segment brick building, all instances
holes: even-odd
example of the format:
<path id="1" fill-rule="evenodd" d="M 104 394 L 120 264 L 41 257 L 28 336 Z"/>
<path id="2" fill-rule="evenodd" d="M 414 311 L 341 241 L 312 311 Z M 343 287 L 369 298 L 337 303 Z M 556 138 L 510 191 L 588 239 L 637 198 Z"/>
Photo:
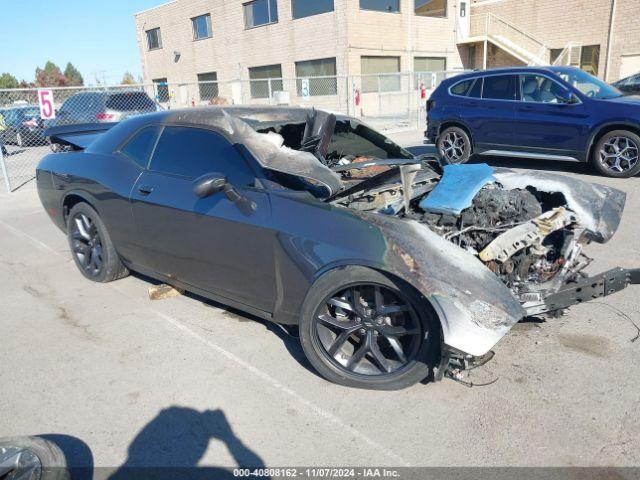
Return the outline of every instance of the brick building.
<path id="1" fill-rule="evenodd" d="M 182 102 L 204 102 L 219 96 L 238 103 L 272 98 L 273 93 L 282 90 L 296 102 L 302 95 L 301 77 L 307 79 L 315 104 L 329 108 L 343 108 L 356 86 L 365 98 L 369 92 L 381 93 L 366 108 L 371 112 L 388 110 L 383 102 L 388 100 L 395 105 L 414 101 L 411 96 L 422 80 L 398 72 L 427 72 L 515 65 L 560 63 L 576 65 L 610 81 L 640 69 L 640 26 L 636 21 L 640 0 L 567 0 L 561 3 L 550 0 L 175 0 L 134 15 L 144 81 L 181 85 L 173 95 L 183 97 Z M 212 82 L 190 90 L 185 85 L 198 82 Z M 375 75 L 370 77 L 351 78 L 360 75 Z"/>

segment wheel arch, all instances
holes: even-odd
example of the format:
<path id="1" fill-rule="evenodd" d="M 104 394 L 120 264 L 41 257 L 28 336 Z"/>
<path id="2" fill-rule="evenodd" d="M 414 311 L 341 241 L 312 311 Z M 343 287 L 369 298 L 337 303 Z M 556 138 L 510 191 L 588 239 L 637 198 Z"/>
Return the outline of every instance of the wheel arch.
<path id="1" fill-rule="evenodd" d="M 640 136 L 640 126 L 629 122 L 621 121 L 619 122 L 610 122 L 599 126 L 591 135 L 587 146 L 585 162 L 590 162 L 595 148 L 595 147 L 601 138 L 608 133 L 618 130 L 627 130 L 639 136 Z"/>
<path id="2" fill-rule="evenodd" d="M 368 261 L 350 261 L 346 260 L 327 265 L 317 271 L 312 278 L 308 289 L 301 305 L 306 301 L 316 282 L 322 277 L 330 272 L 340 269 L 349 269 L 359 267 L 369 268 L 382 274 L 394 281 L 399 283 L 412 290 L 416 297 L 420 299 L 422 303 L 421 307 L 427 308 L 434 319 L 437 320 L 439 342 L 440 346 L 444 337 L 443 330 L 444 327 L 443 322 L 447 320 L 444 315 L 444 311 L 438 300 L 431 295 L 422 292 L 418 285 L 409 278 L 404 278 L 388 269 L 384 265 Z"/>
<path id="3" fill-rule="evenodd" d="M 86 192 L 79 190 L 72 190 L 65 195 L 62 200 L 61 209 L 62 216 L 65 226 L 66 226 L 69 213 L 74 206 L 79 203 L 86 203 L 92 208 L 99 214 L 99 210 L 96 208 L 94 199 Z"/>

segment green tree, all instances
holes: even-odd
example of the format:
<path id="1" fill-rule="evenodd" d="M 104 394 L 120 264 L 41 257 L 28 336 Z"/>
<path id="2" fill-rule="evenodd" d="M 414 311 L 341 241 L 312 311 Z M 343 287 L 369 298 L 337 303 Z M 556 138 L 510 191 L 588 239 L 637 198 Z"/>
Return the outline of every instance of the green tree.
<path id="1" fill-rule="evenodd" d="M 121 81 L 122 86 L 123 85 L 127 85 L 136 84 L 135 79 L 133 75 L 129 72 L 125 72 Z"/>
<path id="2" fill-rule="evenodd" d="M 0 76 L 0 88 L 17 88 L 19 85 L 18 80 L 12 75 L 8 73 L 2 73 Z"/>
<path id="3" fill-rule="evenodd" d="M 62 73 L 59 67 L 49 60 L 45 65 L 44 69 L 36 68 L 35 76 L 36 80 L 35 82 L 37 87 L 46 87 L 67 86 L 68 82 L 67 78 Z"/>
<path id="4" fill-rule="evenodd" d="M 68 62 L 64 71 L 64 75 L 66 78 L 69 86 L 82 86 L 84 83 L 83 78 L 81 74 L 75 66 L 69 62 Z"/>

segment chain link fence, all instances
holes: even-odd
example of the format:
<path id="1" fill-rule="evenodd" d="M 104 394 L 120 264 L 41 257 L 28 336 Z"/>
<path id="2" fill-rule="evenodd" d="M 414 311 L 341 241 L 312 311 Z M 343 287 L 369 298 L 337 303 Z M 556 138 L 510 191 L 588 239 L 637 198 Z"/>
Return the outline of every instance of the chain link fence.
<path id="1" fill-rule="evenodd" d="M 354 76 L 336 76 L 301 78 L 265 78 L 225 82 L 217 81 L 186 83 L 155 82 L 151 84 L 86 87 L 52 88 L 55 118 L 43 120 L 41 116 L 37 89 L 0 89 L 0 142 L 2 146 L 0 157 L 0 174 L 7 192 L 14 191 L 35 177 L 35 169 L 41 158 L 52 149 L 43 133 L 49 126 L 103 122 L 116 122 L 131 116 L 161 110 L 209 105 L 287 105 L 313 107 L 360 117 L 375 128 L 386 132 L 422 128 L 425 120 L 425 100 L 443 79 L 462 72 L 417 72 Z"/>

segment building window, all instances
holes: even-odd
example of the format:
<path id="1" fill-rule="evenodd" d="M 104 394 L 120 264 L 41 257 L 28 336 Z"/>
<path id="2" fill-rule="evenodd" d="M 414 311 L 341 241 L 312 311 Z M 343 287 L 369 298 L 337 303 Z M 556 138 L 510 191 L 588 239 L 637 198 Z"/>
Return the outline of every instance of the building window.
<path id="1" fill-rule="evenodd" d="M 600 51 L 600 45 L 590 45 L 588 46 L 582 46 L 581 50 L 580 59 L 580 68 L 590 74 L 597 76 L 598 72 Z"/>
<path id="2" fill-rule="evenodd" d="M 250 88 L 252 98 L 270 98 L 274 91 L 282 91 L 283 89 L 282 74 L 281 65 L 277 64 L 278 65 L 272 65 L 249 68 Z"/>
<path id="3" fill-rule="evenodd" d="M 437 72 L 446 71 L 446 57 L 414 57 L 414 72 Z"/>
<path id="4" fill-rule="evenodd" d="M 162 48 L 162 44 L 160 32 L 160 28 L 155 28 L 147 31 L 146 32 L 148 46 L 148 50 L 153 50 Z"/>
<path id="5" fill-rule="evenodd" d="M 156 101 L 162 103 L 168 102 L 170 98 L 169 94 L 169 90 L 167 82 L 167 78 L 161 78 L 157 79 L 153 79 L 152 82 L 154 83 L 156 92 L 155 97 Z"/>
<path id="6" fill-rule="evenodd" d="M 297 95 L 302 97 L 302 78 L 309 78 L 309 90 L 311 96 L 337 95 L 336 61 L 335 57 L 323 59 L 295 62 L 297 82 Z M 322 78 L 312 78 L 314 77 L 324 77 Z"/>
<path id="7" fill-rule="evenodd" d="M 415 14 L 419 16 L 434 17 L 442 18 L 447 17 L 447 0 L 415 0 L 414 8 Z"/>
<path id="8" fill-rule="evenodd" d="M 365 10 L 370 10 L 397 13 L 400 11 L 400 0 L 360 0 L 360 9 Z"/>
<path id="9" fill-rule="evenodd" d="M 210 13 L 196 17 L 192 18 L 193 32 L 193 36 L 194 40 L 197 40 L 209 38 L 212 36 L 211 21 Z"/>
<path id="10" fill-rule="evenodd" d="M 197 78 L 199 85 L 199 92 L 200 100 L 204 101 L 208 101 L 216 98 L 219 96 L 217 78 L 217 72 L 208 72 L 206 73 L 197 74 Z"/>
<path id="11" fill-rule="evenodd" d="M 247 29 L 278 22 L 277 0 L 255 0 L 243 5 L 245 25 Z"/>
<path id="12" fill-rule="evenodd" d="M 292 13 L 293 19 L 296 19 L 334 11 L 334 4 L 333 0 L 292 0 Z"/>
<path id="13" fill-rule="evenodd" d="M 379 92 L 399 91 L 401 86 L 400 77 L 400 57 L 361 56 L 362 88 L 362 92 Z"/>
<path id="14" fill-rule="evenodd" d="M 553 65 L 557 59 L 561 56 L 564 50 L 563 48 L 554 48 L 550 49 L 550 64 Z"/>

